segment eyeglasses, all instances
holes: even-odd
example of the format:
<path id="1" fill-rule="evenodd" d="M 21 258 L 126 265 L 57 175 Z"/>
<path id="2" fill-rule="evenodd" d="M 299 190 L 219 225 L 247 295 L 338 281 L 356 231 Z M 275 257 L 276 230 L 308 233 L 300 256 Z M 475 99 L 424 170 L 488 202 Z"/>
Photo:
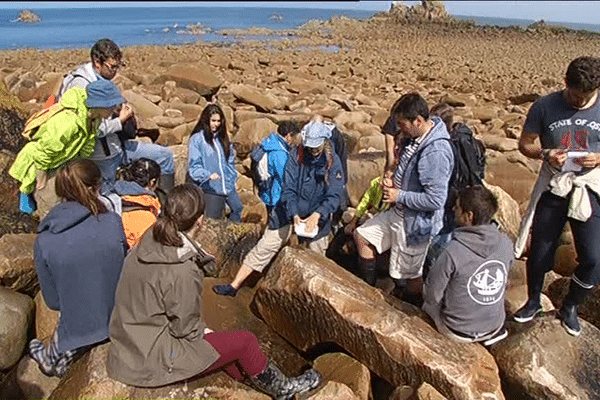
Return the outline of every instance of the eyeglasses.
<path id="1" fill-rule="evenodd" d="M 125 67 L 125 63 L 121 62 L 113 64 L 104 63 L 104 67 L 105 66 L 109 69 L 113 71 L 116 71 L 120 68 Z"/>

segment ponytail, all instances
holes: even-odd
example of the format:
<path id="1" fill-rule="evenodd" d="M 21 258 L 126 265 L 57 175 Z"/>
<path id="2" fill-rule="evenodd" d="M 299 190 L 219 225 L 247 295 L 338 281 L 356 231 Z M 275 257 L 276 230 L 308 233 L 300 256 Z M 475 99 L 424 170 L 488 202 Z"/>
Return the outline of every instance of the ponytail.
<path id="1" fill-rule="evenodd" d="M 187 232 L 204 212 L 204 202 L 201 190 L 193 184 L 186 183 L 175 187 L 169 194 L 162 212 L 153 227 L 153 236 L 154 240 L 166 246 L 183 247 L 183 241 L 178 232 Z"/>

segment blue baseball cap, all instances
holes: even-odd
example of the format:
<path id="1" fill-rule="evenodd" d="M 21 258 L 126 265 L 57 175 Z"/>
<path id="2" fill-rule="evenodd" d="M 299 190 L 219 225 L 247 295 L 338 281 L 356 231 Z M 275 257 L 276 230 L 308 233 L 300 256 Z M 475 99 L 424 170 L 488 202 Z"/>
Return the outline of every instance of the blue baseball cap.
<path id="1" fill-rule="evenodd" d="M 125 101 L 116 85 L 105 79 L 99 79 L 88 84 L 86 88 L 87 96 L 88 96 L 85 102 L 86 106 L 90 108 L 110 108 L 116 106 L 125 102 Z"/>
<path id="2" fill-rule="evenodd" d="M 312 148 L 316 148 L 320 146 L 326 139 L 331 137 L 333 127 L 332 124 L 328 124 L 323 122 L 315 121 L 311 121 L 303 127 L 302 132 L 302 142 L 303 146 Z"/>

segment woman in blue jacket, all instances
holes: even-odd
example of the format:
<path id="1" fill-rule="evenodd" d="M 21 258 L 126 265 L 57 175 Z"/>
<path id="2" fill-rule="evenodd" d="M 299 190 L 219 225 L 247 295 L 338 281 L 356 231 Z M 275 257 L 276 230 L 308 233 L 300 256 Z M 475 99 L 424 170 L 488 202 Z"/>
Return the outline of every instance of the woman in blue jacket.
<path id="1" fill-rule="evenodd" d="M 236 189 L 237 172 L 235 168 L 235 152 L 229 140 L 224 113 L 218 105 L 211 103 L 206 106 L 202 112 L 198 122 L 195 127 L 189 142 L 188 169 L 188 175 L 191 180 L 202 189 L 205 195 L 206 207 L 205 213 L 207 217 L 218 219 L 222 218 L 225 204 L 226 202 L 231 210 L 229 218 L 235 222 L 240 222 L 243 206 Z"/>
<path id="2" fill-rule="evenodd" d="M 68 365 L 76 354 L 87 350 L 93 345 L 108 339 L 108 326 L 116 289 L 124 259 L 126 248 L 126 241 L 120 217 L 112 212 L 108 212 L 98 198 L 98 190 L 102 182 L 101 171 L 92 160 L 81 159 L 68 164 L 57 172 L 55 186 L 56 194 L 62 201 L 52 209 L 40 223 L 34 247 L 34 261 L 43 297 L 49 308 L 60 312 L 58 324 L 50 345 L 46 347 L 40 340 L 34 339 L 29 344 L 30 355 L 38 364 L 43 373 L 50 376 L 63 376 Z"/>

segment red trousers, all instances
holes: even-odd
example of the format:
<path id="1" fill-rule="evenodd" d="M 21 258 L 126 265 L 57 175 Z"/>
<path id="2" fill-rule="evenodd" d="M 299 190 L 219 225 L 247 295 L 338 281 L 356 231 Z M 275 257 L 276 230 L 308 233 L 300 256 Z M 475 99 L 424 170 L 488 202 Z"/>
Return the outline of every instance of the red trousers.
<path id="1" fill-rule="evenodd" d="M 203 375 L 221 369 L 234 379 L 238 381 L 243 381 L 245 376 L 254 377 L 266 369 L 268 359 L 262 350 L 255 335 L 248 331 L 238 330 L 236 331 L 213 332 L 204 335 L 204 339 L 209 342 L 214 349 L 220 354 L 220 358 L 202 372 Z"/>

